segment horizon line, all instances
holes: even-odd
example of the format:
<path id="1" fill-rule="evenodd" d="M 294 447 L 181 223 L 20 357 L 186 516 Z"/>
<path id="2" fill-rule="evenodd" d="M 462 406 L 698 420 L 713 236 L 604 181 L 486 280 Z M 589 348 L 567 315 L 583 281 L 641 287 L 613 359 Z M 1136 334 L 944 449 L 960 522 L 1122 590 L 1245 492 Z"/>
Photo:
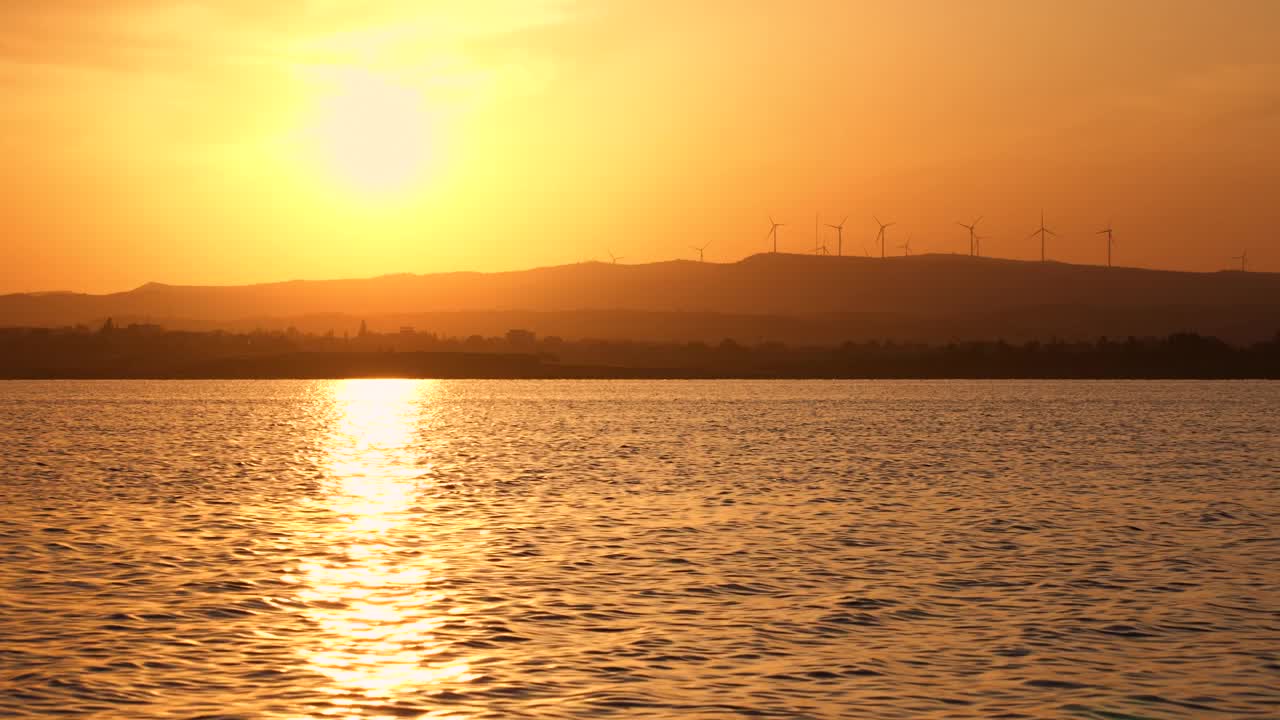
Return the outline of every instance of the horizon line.
<path id="1" fill-rule="evenodd" d="M 1130 265 L 1109 265 L 1093 263 L 1079 263 L 1053 259 L 1013 258 L 990 255 L 971 255 L 957 251 L 913 253 L 909 255 L 838 255 L 766 250 L 731 260 L 722 261 L 676 258 L 628 263 L 612 262 L 593 258 L 573 262 L 506 270 L 445 270 L 429 272 L 391 272 L 374 275 L 322 278 L 295 278 L 231 284 L 186 284 L 151 281 L 123 290 L 96 292 L 73 290 L 34 290 L 0 293 L 0 297 L 73 295 L 99 297 L 137 292 L 149 287 L 218 289 L 257 287 L 303 283 L 356 282 L 398 277 L 418 278 L 451 275 L 498 275 L 544 271 L 590 265 L 621 268 L 631 268 L 680 263 L 696 265 L 732 266 L 760 258 L 778 257 L 807 258 L 816 261 L 865 261 L 884 262 L 944 257 L 966 262 L 996 262 L 1017 263 L 1038 266 L 1067 266 L 1079 268 L 1096 268 L 1105 270 L 1155 272 L 1195 275 L 1208 275 L 1226 273 L 1272 275 L 1274 271 L 1226 267 L 1215 270 L 1188 270 Z"/>

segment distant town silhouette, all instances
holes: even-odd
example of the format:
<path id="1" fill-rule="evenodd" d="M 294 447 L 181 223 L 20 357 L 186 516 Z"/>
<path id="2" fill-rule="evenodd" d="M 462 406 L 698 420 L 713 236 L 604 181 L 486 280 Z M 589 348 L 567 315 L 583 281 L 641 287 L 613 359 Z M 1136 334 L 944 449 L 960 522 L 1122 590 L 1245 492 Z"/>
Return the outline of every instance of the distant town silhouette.
<path id="1" fill-rule="evenodd" d="M 998 341 L 946 343 L 848 342 L 835 346 L 790 346 L 776 341 L 747 346 L 728 338 L 718 343 L 656 343 L 539 337 L 531 330 L 512 329 L 500 337 L 447 337 L 406 327 L 387 333 L 370 332 L 364 324 L 355 335 L 301 333 L 295 329 L 244 333 L 169 331 L 155 325 L 134 324 L 119 328 L 110 318 L 99 328 L 12 328 L 0 330 L 0 378 L 302 378 L 393 377 L 496 378 L 1280 378 L 1280 331 L 1270 340 L 1241 347 L 1189 332 L 1161 338 L 1100 338 L 1093 342 L 1035 341 L 1019 344 Z"/>

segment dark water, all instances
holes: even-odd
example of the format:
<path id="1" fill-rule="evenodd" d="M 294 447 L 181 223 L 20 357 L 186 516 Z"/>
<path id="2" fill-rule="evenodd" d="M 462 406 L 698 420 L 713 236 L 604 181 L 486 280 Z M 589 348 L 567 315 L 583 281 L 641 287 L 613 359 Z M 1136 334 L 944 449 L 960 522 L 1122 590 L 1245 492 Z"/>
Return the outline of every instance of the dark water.
<path id="1" fill-rule="evenodd" d="M 611 717 L 944 718 L 1280 718 L 1280 383 L 1214 383 L 250 381 L 251 382 L 0 382 L 0 717 L 185 718 L 580 718 Z"/>

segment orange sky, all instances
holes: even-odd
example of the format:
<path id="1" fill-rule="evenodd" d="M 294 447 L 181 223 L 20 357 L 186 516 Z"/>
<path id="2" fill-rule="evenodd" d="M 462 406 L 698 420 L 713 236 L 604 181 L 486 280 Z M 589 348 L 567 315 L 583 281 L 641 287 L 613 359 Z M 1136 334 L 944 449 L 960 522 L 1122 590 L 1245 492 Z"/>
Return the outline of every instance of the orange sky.
<path id="1" fill-rule="evenodd" d="M 114 292 L 148 282 L 215 284 L 455 270 L 503 270 L 622 255 L 627 263 L 696 256 L 687 246 L 710 241 L 707 260 L 726 261 L 766 249 L 769 213 L 783 223 L 782 248 L 811 252 L 815 209 L 830 223 L 847 214 L 846 254 L 873 248 L 874 214 L 892 221 L 891 247 L 911 235 L 915 251 L 967 252 L 967 237 L 954 222 L 984 214 L 985 254 L 1037 258 L 1032 232 L 1042 205 L 1060 238 L 1049 246 L 1052 259 L 1101 263 L 1106 247 L 1094 232 L 1114 219 L 1118 263 L 1217 271 L 1247 247 L 1254 269 L 1280 271 L 1280 8 L 1274 0 L 1043 0 L 728 1 L 474 0 L 467 2 L 294 0 L 250 1 L 63 0 L 0 3 L 0 151 L 0 219 L 6 260 L 0 264 L 0 292 L 61 289 Z"/>

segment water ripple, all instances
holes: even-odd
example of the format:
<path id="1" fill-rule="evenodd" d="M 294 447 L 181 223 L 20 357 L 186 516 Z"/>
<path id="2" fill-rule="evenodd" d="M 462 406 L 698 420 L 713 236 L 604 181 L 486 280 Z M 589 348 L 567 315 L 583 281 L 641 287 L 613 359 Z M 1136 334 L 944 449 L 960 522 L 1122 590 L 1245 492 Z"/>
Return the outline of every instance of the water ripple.
<path id="1" fill-rule="evenodd" d="M 594 718 L 599 716 L 730 718 L 1178 718 L 1277 717 L 1280 699 L 1280 387 L 1275 383 L 492 382 L 347 381 L 343 382 L 0 382 L 0 716 L 116 718 Z"/>

